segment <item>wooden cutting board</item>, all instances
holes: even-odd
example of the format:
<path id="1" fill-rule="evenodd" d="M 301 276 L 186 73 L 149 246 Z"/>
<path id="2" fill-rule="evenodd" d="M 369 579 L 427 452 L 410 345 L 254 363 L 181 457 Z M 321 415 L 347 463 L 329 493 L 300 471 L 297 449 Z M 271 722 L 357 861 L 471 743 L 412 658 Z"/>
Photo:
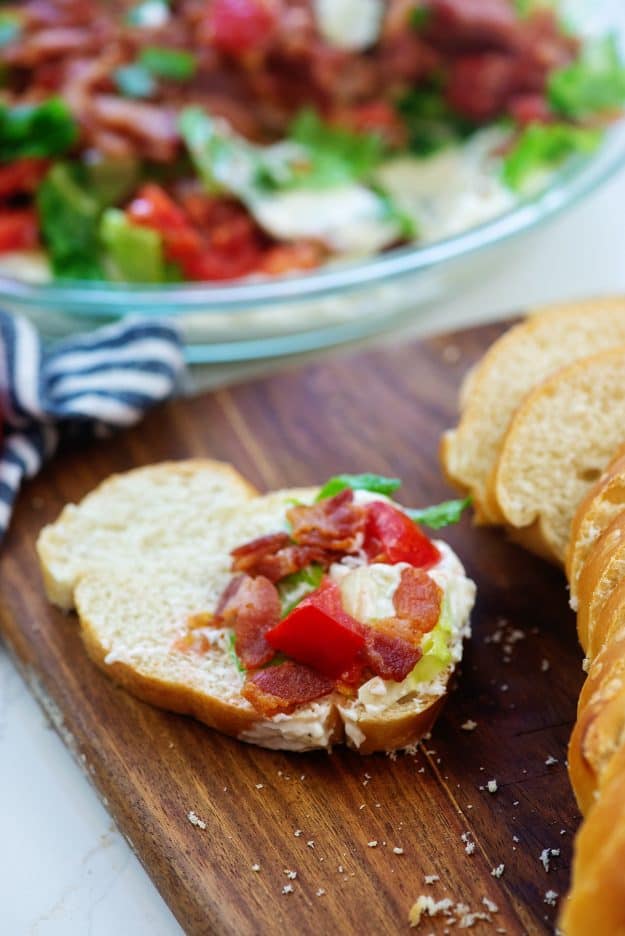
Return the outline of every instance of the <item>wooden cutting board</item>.
<path id="1" fill-rule="evenodd" d="M 485 912 L 484 897 L 498 905 L 491 924 L 477 920 L 476 931 L 537 934 L 553 931 L 555 909 L 544 901 L 546 891 L 566 892 L 577 813 L 563 763 L 582 677 L 580 656 L 562 574 L 505 542 L 500 532 L 473 529 L 467 520 L 445 533 L 479 586 L 473 639 L 466 649 L 462 672 L 431 738 L 412 756 L 363 758 L 347 751 L 293 755 L 264 751 L 223 737 L 189 719 L 152 709 L 111 684 L 85 657 L 74 619 L 47 606 L 42 590 L 33 544 L 40 526 L 54 519 L 65 502 L 78 500 L 109 473 L 167 458 L 208 455 L 230 461 L 261 489 L 316 483 L 337 472 L 370 470 L 404 478 L 403 500 L 418 506 L 451 496 L 437 468 L 437 446 L 442 429 L 454 423 L 457 391 L 462 376 L 504 327 L 488 326 L 383 351 L 341 358 L 158 409 L 137 428 L 85 450 L 62 455 L 23 492 L 0 563 L 1 631 L 21 671 L 188 934 L 378 934 L 408 931 L 408 910 L 420 894 L 466 904 L 469 911 Z M 423 924 L 424 933 L 444 932 L 449 922 L 439 916 Z M 548 872 L 539 859 L 544 849 L 552 849 Z M 461 727 L 470 719 L 478 724 L 472 732 Z"/>

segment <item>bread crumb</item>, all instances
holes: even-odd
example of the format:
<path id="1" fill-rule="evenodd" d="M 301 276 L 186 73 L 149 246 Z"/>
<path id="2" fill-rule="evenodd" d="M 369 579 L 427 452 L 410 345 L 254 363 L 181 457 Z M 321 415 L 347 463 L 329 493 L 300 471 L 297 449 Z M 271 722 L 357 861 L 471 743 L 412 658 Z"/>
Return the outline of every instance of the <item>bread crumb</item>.
<path id="1" fill-rule="evenodd" d="M 306 844 L 308 845 L 306 846 L 312 849 L 315 847 L 315 843 L 314 840 L 308 840 Z"/>
<path id="2" fill-rule="evenodd" d="M 296 829 L 295 831 L 294 829 L 294 836 L 296 837 L 300 837 L 303 833 L 304 832 L 300 829 Z"/>
<path id="3" fill-rule="evenodd" d="M 206 830 L 207 826 L 206 822 L 200 818 L 198 816 L 194 811 L 190 811 L 187 815 L 188 821 L 194 826 L 202 830 Z"/>
<path id="4" fill-rule="evenodd" d="M 465 851 L 467 855 L 471 855 L 474 853 L 475 849 L 475 843 L 473 842 L 467 842 L 466 846 L 465 847 Z"/>
<path id="5" fill-rule="evenodd" d="M 472 928 L 476 922 L 481 921 L 492 922 L 488 913 L 479 911 L 475 912 L 465 912 L 458 920 L 458 928 L 463 929 Z"/>
<path id="6" fill-rule="evenodd" d="M 337 872 L 343 874 L 344 872 L 344 867 L 341 865 L 339 865 L 337 870 L 339 871 Z"/>
<path id="7" fill-rule="evenodd" d="M 424 914 L 434 918 L 440 914 L 450 915 L 451 910 L 453 903 L 451 899 L 447 898 L 437 901 L 430 897 L 425 895 L 420 895 L 417 899 L 409 911 L 408 921 L 411 927 L 418 927 Z"/>
<path id="8" fill-rule="evenodd" d="M 287 884 L 282 887 L 282 895 L 286 895 L 290 894 L 294 892 L 294 888 L 291 884 Z"/>
<path id="9" fill-rule="evenodd" d="M 316 896 L 319 897 L 323 896 L 326 892 L 325 889 L 321 888 L 319 888 L 316 892 Z"/>
<path id="10" fill-rule="evenodd" d="M 424 880 L 426 885 L 431 885 L 440 880 L 439 876 L 435 874 L 430 874 L 432 875 L 425 875 Z"/>
<path id="11" fill-rule="evenodd" d="M 485 896 L 482 898 L 482 902 L 488 912 L 493 913 L 498 913 L 499 911 L 498 905 L 489 899 L 489 898 Z"/>
<path id="12" fill-rule="evenodd" d="M 373 848 L 377 847 L 378 843 L 378 841 L 376 840 L 371 840 L 373 841 L 369 841 L 367 844 L 369 848 Z"/>
<path id="13" fill-rule="evenodd" d="M 557 759 L 551 755 L 549 755 L 545 761 L 545 766 L 550 766 L 558 763 L 558 759 Z"/>
<path id="14" fill-rule="evenodd" d="M 496 878 L 501 878 L 503 874 L 506 866 L 502 863 L 497 866 L 491 870 L 491 875 Z"/>
<path id="15" fill-rule="evenodd" d="M 487 781 L 486 787 L 487 787 L 489 793 L 493 794 L 497 792 L 498 788 L 497 781 L 494 779 Z"/>
<path id="16" fill-rule="evenodd" d="M 260 783 L 257 783 L 256 785 L 255 783 L 256 789 L 260 789 L 259 790 L 264 788 L 264 784 Z"/>
<path id="17" fill-rule="evenodd" d="M 471 719 L 467 719 L 461 726 L 461 729 L 469 732 L 475 730 L 477 727 L 477 722 Z"/>
<path id="18" fill-rule="evenodd" d="M 519 839 L 515 834 L 514 836 L 513 834 L 512 839 L 515 843 L 519 843 L 520 840 Z"/>
<path id="19" fill-rule="evenodd" d="M 539 859 L 547 873 L 550 869 L 550 861 L 551 857 L 558 857 L 560 854 L 560 849 L 549 848 L 545 848 L 541 853 Z"/>
<path id="20" fill-rule="evenodd" d="M 542 672 L 547 672 L 550 668 L 550 663 L 548 659 L 543 658 L 541 661 L 541 667 L 540 667 Z"/>
<path id="21" fill-rule="evenodd" d="M 401 847 L 397 846 L 393 848 L 393 853 L 397 855 L 403 855 L 405 850 Z"/>
<path id="22" fill-rule="evenodd" d="M 261 868 L 260 864 L 256 863 L 252 865 L 251 869 L 255 872 L 259 872 L 261 869 Z"/>
<path id="23" fill-rule="evenodd" d="M 544 896 L 544 902 L 550 906 L 555 906 L 558 898 L 558 893 L 553 890 L 548 890 Z"/>
<path id="24" fill-rule="evenodd" d="M 295 880 L 297 877 L 297 871 L 294 870 L 284 869 L 284 874 L 291 880 Z"/>

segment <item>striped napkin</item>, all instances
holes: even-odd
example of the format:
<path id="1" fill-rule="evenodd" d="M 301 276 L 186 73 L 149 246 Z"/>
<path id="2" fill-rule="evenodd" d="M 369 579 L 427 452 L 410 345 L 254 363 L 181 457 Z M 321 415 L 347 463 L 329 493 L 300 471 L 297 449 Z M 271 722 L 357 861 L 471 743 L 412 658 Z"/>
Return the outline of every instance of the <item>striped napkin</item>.
<path id="1" fill-rule="evenodd" d="M 0 451 L 0 542 L 8 527 L 14 502 L 24 479 L 33 477 L 62 444 L 69 441 L 79 442 L 109 434 L 114 428 L 130 426 L 140 420 L 145 410 L 170 396 L 177 389 L 184 367 L 181 339 L 171 325 L 143 320 L 128 321 L 58 342 L 49 349 L 44 347 L 34 326 L 28 320 L 0 311 L 0 407 L 3 436 Z"/>

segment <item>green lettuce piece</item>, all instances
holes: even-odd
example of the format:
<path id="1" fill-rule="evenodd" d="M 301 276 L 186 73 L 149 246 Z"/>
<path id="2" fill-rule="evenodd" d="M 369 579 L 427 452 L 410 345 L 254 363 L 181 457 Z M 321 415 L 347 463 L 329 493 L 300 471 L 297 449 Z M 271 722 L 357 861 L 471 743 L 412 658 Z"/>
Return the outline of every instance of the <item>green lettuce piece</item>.
<path id="1" fill-rule="evenodd" d="M 406 512 L 415 522 L 436 530 L 449 525 L 457 523 L 461 518 L 463 512 L 472 502 L 471 496 L 464 499 L 450 500 L 427 508 L 417 509 L 407 509 Z"/>
<path id="2" fill-rule="evenodd" d="M 451 642 L 453 627 L 451 611 L 447 595 L 445 595 L 439 619 L 435 627 L 424 636 L 421 646 L 423 655 L 411 673 L 409 677 L 417 689 L 419 683 L 426 683 L 435 678 L 447 668 L 452 661 Z"/>
<path id="3" fill-rule="evenodd" d="M 156 231 L 136 225 L 129 221 L 124 212 L 115 208 L 108 208 L 103 213 L 100 224 L 100 238 L 120 279 L 127 282 L 152 283 L 163 282 L 166 278 L 161 234 Z"/>
<path id="4" fill-rule="evenodd" d="M 621 59 L 615 36 L 609 35 L 585 45 L 579 59 L 551 73 L 548 80 L 547 91 L 549 103 L 554 111 L 571 119 L 582 119 L 597 113 L 621 108 L 625 102 L 625 64 Z"/>
<path id="5" fill-rule="evenodd" d="M 446 102 L 441 87 L 434 84 L 409 90 L 396 102 L 396 108 L 406 127 L 410 150 L 420 156 L 428 156 L 446 147 L 462 141 L 475 131 L 476 126 L 469 121 L 456 115 Z"/>
<path id="6" fill-rule="evenodd" d="M 198 67 L 197 57 L 193 53 L 180 49 L 157 46 L 143 47 L 137 61 L 155 76 L 178 81 L 187 81 L 193 77 Z"/>
<path id="7" fill-rule="evenodd" d="M 323 577 L 323 567 L 313 563 L 305 568 L 282 579 L 278 584 L 278 590 L 281 602 L 281 614 L 283 618 L 292 611 L 306 595 L 317 589 L 320 585 Z"/>
<path id="8" fill-rule="evenodd" d="M 316 502 L 333 496 L 347 488 L 354 490 L 365 490 L 389 496 L 400 487 L 402 482 L 396 478 L 392 478 L 370 473 L 356 475 L 346 474 L 337 475 L 328 480 L 322 487 L 316 498 Z"/>
<path id="9" fill-rule="evenodd" d="M 229 653 L 239 673 L 245 674 L 246 670 L 235 650 L 236 636 L 233 630 L 228 635 L 228 647 Z"/>
<path id="10" fill-rule="evenodd" d="M 10 106 L 0 102 L 0 162 L 7 162 L 24 157 L 49 157 L 61 155 L 67 152 L 77 139 L 78 133 L 77 125 L 68 107 L 60 98 L 53 97 L 37 105 L 20 105 Z"/>
<path id="11" fill-rule="evenodd" d="M 101 207 L 98 202 L 80 183 L 71 167 L 58 162 L 48 173 L 39 187 L 37 194 L 37 207 L 44 241 L 48 248 L 54 272 L 58 277 L 74 279 L 105 279 L 100 261 L 99 226 Z"/>
<path id="12" fill-rule="evenodd" d="M 522 191 L 536 174 L 555 168 L 569 157 L 577 153 L 586 154 L 593 152 L 600 144 L 602 137 L 601 131 L 562 123 L 556 124 L 532 124 L 523 131 L 512 148 L 505 156 L 502 169 L 504 182 L 513 190 Z"/>

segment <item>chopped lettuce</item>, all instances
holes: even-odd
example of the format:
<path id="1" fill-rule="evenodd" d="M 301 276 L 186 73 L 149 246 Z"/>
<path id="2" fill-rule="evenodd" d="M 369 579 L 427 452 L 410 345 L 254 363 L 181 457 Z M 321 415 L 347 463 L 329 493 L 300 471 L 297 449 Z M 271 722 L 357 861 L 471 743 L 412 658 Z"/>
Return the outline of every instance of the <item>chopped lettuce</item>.
<path id="1" fill-rule="evenodd" d="M 602 137 L 601 131 L 562 123 L 555 124 L 533 124 L 524 129 L 503 160 L 503 180 L 513 191 L 521 191 L 530 186 L 533 178 L 553 169 L 567 158 L 576 153 L 585 154 L 593 152 L 600 144 Z"/>
<path id="2" fill-rule="evenodd" d="M 10 106 L 0 102 L 0 162 L 7 162 L 24 157 L 49 157 L 61 155 L 68 151 L 77 139 L 78 131 L 76 123 L 68 107 L 61 98 L 53 97 L 37 105 L 20 105 Z"/>
<path id="3" fill-rule="evenodd" d="M 406 511 L 411 518 L 416 522 L 436 530 L 448 525 L 457 523 L 461 518 L 463 512 L 471 503 L 471 496 L 464 499 L 450 500 L 427 508 L 417 509 L 407 509 Z"/>
<path id="4" fill-rule="evenodd" d="M 143 47 L 139 56 L 139 63 L 155 76 L 177 81 L 186 81 L 192 78 L 197 70 L 198 64 L 197 57 L 192 53 L 181 49 L 158 46 Z"/>
<path id="5" fill-rule="evenodd" d="M 235 650 L 236 636 L 233 630 L 228 635 L 228 647 L 229 653 L 239 673 L 245 674 L 246 670 Z"/>
<path id="6" fill-rule="evenodd" d="M 316 498 L 317 501 L 331 497 L 348 487 L 354 490 L 365 490 L 382 494 L 386 496 L 390 495 L 401 486 L 401 480 L 370 473 L 356 475 L 346 474 L 337 475 L 328 480 L 321 488 Z"/>
<path id="7" fill-rule="evenodd" d="M 100 262 L 99 223 L 101 207 L 96 198 L 83 187 L 70 166 L 58 163 L 51 169 L 38 189 L 37 206 L 43 238 L 48 248 L 54 271 L 58 277 L 74 279 L 104 279 Z"/>
<path id="8" fill-rule="evenodd" d="M 451 640 L 453 629 L 453 623 L 451 611 L 447 594 L 444 598 L 440 616 L 436 626 L 424 636 L 421 646 L 423 655 L 409 676 L 416 689 L 419 683 L 427 683 L 434 679 L 448 667 L 452 661 Z"/>
<path id="9" fill-rule="evenodd" d="M 471 122 L 456 115 L 445 101 L 441 88 L 433 84 L 407 91 L 397 102 L 396 108 L 406 127 L 409 147 L 411 151 L 420 156 L 428 156 L 447 146 L 455 144 L 469 136 L 477 128 Z"/>
<path id="10" fill-rule="evenodd" d="M 109 208 L 103 212 L 100 224 L 100 238 L 107 252 L 117 278 L 129 282 L 152 283 L 163 282 L 166 278 L 162 239 L 159 233 L 146 227 L 142 227 L 131 223 L 123 211 L 115 208 Z"/>
<path id="11" fill-rule="evenodd" d="M 580 57 L 568 65 L 554 71 L 549 77 L 547 90 L 549 102 L 554 111 L 570 119 L 582 119 L 597 113 L 621 108 L 625 102 L 625 64 L 622 59 L 614 35 L 608 35 L 597 40 L 589 42 L 584 46 Z"/>
<path id="12" fill-rule="evenodd" d="M 279 582 L 278 587 L 281 603 L 281 613 L 283 618 L 290 613 L 305 596 L 318 588 L 323 578 L 323 567 L 314 563 L 301 570 L 285 577 Z"/>

